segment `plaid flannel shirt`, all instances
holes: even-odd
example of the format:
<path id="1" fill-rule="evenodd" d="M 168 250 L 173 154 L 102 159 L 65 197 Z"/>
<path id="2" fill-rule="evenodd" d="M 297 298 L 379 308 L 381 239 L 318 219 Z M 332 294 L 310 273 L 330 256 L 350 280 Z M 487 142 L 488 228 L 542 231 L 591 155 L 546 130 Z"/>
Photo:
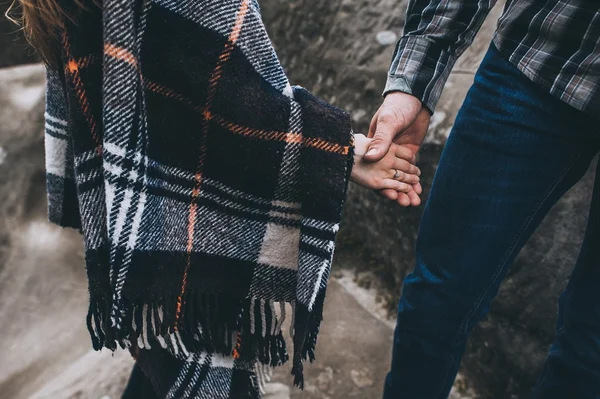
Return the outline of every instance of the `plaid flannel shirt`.
<path id="1" fill-rule="evenodd" d="M 506 58 L 529 78 L 563 101 L 582 111 L 591 112 L 600 111 L 600 2 L 596 0 L 508 0 L 495 32 L 494 43 Z M 394 91 L 400 91 L 415 95 L 433 112 L 446 81 L 455 62 L 471 43 L 488 13 L 497 0 L 409 0 L 404 35 L 398 43 L 389 72 L 384 94 Z"/>

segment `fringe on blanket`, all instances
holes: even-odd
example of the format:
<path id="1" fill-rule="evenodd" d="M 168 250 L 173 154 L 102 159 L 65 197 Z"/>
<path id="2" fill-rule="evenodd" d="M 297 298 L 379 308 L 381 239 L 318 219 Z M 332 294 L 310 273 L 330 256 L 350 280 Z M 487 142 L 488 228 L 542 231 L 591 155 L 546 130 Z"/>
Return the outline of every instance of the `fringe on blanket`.
<path id="1" fill-rule="evenodd" d="M 149 349 L 154 345 L 158 345 L 179 359 L 185 360 L 194 352 L 216 353 L 249 361 L 257 361 L 257 367 L 273 368 L 288 362 L 289 357 L 283 333 L 283 325 L 287 317 L 286 302 L 276 302 L 255 298 L 241 300 L 221 297 L 211 294 L 189 291 L 183 299 L 182 316 L 176 321 L 176 298 L 159 300 L 151 303 L 127 304 L 122 308 L 123 329 L 116 329 L 111 318 L 112 302 L 92 295 L 87 316 L 87 324 L 95 351 L 105 347 L 113 350 L 135 346 L 141 349 Z M 291 302 L 291 323 L 289 332 L 293 339 L 294 347 L 292 373 L 295 385 L 303 389 L 303 360 L 314 361 L 316 342 L 320 326 L 324 295 L 324 289 L 317 297 L 315 305 L 311 312 L 304 306 Z M 269 375 L 265 368 L 261 368 L 257 375 L 259 387 L 263 386 Z M 221 319 L 223 314 L 238 314 L 234 320 Z"/>

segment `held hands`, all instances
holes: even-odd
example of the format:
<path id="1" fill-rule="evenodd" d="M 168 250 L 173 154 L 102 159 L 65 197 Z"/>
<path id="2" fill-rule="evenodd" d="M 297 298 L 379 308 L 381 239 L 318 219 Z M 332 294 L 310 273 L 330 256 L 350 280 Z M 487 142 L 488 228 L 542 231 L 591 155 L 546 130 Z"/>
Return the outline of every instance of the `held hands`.
<path id="1" fill-rule="evenodd" d="M 372 140 L 362 162 L 371 162 L 378 165 L 387 155 L 395 147 L 392 143 L 410 152 L 412 157 L 403 158 L 414 165 L 416 155 L 425 137 L 430 122 L 430 111 L 422 105 L 421 101 L 412 95 L 400 92 L 393 92 L 386 95 L 383 103 L 372 119 L 368 135 Z M 407 190 L 393 190 L 388 188 L 378 189 L 381 195 L 396 202 L 402 206 L 418 206 L 421 201 L 419 196 L 422 192 L 420 182 L 404 181 L 412 186 Z"/>
<path id="2" fill-rule="evenodd" d="M 354 166 L 352 171 L 351 180 L 361 186 L 375 190 L 384 190 L 398 194 L 399 193 L 407 194 L 414 190 L 414 186 L 419 184 L 420 178 L 419 179 L 420 171 L 414 164 L 416 158 L 410 149 L 391 143 L 388 150 L 381 159 L 375 162 L 369 162 L 364 159 L 366 153 L 373 140 L 361 134 L 355 134 L 355 141 Z"/>

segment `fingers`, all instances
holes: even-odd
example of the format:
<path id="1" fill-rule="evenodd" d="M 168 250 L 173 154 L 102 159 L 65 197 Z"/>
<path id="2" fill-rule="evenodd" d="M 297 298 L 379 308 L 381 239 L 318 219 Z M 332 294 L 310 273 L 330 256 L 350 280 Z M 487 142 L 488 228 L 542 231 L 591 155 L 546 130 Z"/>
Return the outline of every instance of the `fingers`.
<path id="1" fill-rule="evenodd" d="M 404 160 L 396 158 L 393 165 L 393 169 L 398 172 L 398 177 L 395 179 L 397 180 L 411 184 L 417 184 L 420 180 L 419 176 L 421 171 L 415 166 Z"/>
<path id="2" fill-rule="evenodd" d="M 364 157 L 368 162 L 375 162 L 381 160 L 388 152 L 392 143 L 393 138 L 400 129 L 398 125 L 397 120 L 393 114 L 382 111 L 377 116 L 376 125 L 375 123 L 376 128 L 372 140 Z"/>
<path id="3" fill-rule="evenodd" d="M 363 134 L 355 133 L 354 136 L 354 156 L 356 157 L 360 157 L 362 158 L 368 149 L 369 143 L 370 143 L 370 139 L 369 139 L 365 136 Z"/>
<path id="4" fill-rule="evenodd" d="M 402 171 L 398 170 L 393 170 L 390 175 L 392 179 L 397 180 L 397 181 L 407 183 L 411 185 L 416 184 L 420 181 L 418 176 L 417 176 L 413 174 L 408 174 Z"/>
<path id="5" fill-rule="evenodd" d="M 407 192 L 399 192 L 398 195 L 396 202 L 400 205 L 404 207 L 413 206 L 419 206 L 421 202 L 420 198 L 416 193 L 414 190 L 411 190 Z"/>
<path id="6" fill-rule="evenodd" d="M 373 138 L 374 135 L 376 130 L 377 125 L 378 111 L 373 117 L 371 120 L 369 128 L 367 135 L 368 138 Z"/>
<path id="7" fill-rule="evenodd" d="M 411 190 L 407 193 L 410 200 L 410 205 L 412 206 L 416 206 L 420 205 L 421 201 L 419 195 L 413 190 Z"/>
<path id="8" fill-rule="evenodd" d="M 384 182 L 384 188 L 377 191 L 381 196 L 388 199 L 396 202 L 403 207 L 414 206 L 419 206 L 421 203 L 421 199 L 414 189 L 414 187 L 401 182 L 396 181 L 392 179 L 386 179 Z"/>
<path id="9" fill-rule="evenodd" d="M 407 207 L 411 205 L 411 200 L 407 193 L 399 193 L 398 196 L 397 203 L 402 206 L 405 207 Z"/>
<path id="10" fill-rule="evenodd" d="M 403 159 L 407 161 L 411 164 L 416 164 L 416 158 L 415 154 L 412 150 L 405 146 L 394 144 L 393 147 L 395 156 L 401 159 Z"/>
<path id="11" fill-rule="evenodd" d="M 376 192 L 383 197 L 388 199 L 392 201 L 397 201 L 399 195 L 398 191 L 391 189 L 383 189 Z"/>
<path id="12" fill-rule="evenodd" d="M 413 188 L 416 194 L 421 195 L 422 193 L 422 187 L 420 183 L 418 183 L 413 185 Z"/>
<path id="13" fill-rule="evenodd" d="M 412 125 L 419 115 L 423 105 L 419 99 L 409 94 L 400 92 L 393 92 L 386 95 L 383 103 L 377 112 L 371 123 L 368 136 L 373 138 L 365 157 L 368 162 L 375 162 L 381 160 L 387 153 L 395 136 L 400 134 Z"/>
<path id="14" fill-rule="evenodd" d="M 393 179 L 383 179 L 381 189 L 389 189 L 397 191 L 399 193 L 403 192 L 406 193 L 413 191 L 412 185 Z"/>

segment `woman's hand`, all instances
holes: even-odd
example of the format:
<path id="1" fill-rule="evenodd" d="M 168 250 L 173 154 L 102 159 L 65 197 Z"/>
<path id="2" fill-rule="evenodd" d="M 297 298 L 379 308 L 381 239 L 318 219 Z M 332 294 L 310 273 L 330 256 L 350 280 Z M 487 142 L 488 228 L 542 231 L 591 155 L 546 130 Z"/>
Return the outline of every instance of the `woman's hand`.
<path id="1" fill-rule="evenodd" d="M 352 181 L 366 188 L 377 190 L 390 189 L 399 192 L 407 193 L 413 190 L 413 185 L 419 183 L 420 169 L 414 165 L 415 159 L 413 152 L 406 148 L 392 143 L 387 153 L 377 162 L 367 162 L 363 158 L 372 140 L 361 134 L 355 134 L 355 142 L 354 165 L 351 176 Z"/>

